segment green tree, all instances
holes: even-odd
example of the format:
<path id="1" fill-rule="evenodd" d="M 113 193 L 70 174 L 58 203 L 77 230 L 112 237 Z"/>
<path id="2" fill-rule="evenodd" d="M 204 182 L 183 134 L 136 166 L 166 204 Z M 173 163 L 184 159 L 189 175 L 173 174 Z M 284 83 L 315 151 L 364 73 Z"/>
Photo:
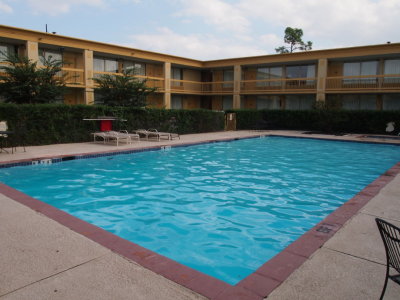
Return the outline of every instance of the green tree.
<path id="1" fill-rule="evenodd" d="M 119 75 L 104 74 L 97 78 L 92 78 L 97 85 L 96 89 L 102 100 L 105 105 L 114 106 L 124 106 L 141 107 L 146 106 L 146 102 L 147 96 L 155 92 L 157 88 L 151 88 L 146 85 L 147 79 L 143 79 L 135 77 L 135 69 L 129 69 L 124 71 Z"/>
<path id="2" fill-rule="evenodd" d="M 290 45 L 286 46 L 282 46 L 274 49 L 276 52 L 281 54 L 286 53 L 291 53 L 297 50 L 304 51 L 311 50 L 312 48 L 312 43 L 311 41 L 303 42 L 302 38 L 303 34 L 303 30 L 298 28 L 294 28 L 288 27 L 285 30 L 284 42 Z"/>
<path id="3" fill-rule="evenodd" d="M 33 104 L 38 103 L 49 103 L 57 101 L 65 93 L 65 77 L 61 75 L 62 61 L 53 59 L 49 56 L 48 60 L 41 56 L 41 66 L 26 57 L 1 53 L 6 64 L 0 66 L 0 94 L 4 99 L 5 102 L 14 103 L 29 103 Z"/>

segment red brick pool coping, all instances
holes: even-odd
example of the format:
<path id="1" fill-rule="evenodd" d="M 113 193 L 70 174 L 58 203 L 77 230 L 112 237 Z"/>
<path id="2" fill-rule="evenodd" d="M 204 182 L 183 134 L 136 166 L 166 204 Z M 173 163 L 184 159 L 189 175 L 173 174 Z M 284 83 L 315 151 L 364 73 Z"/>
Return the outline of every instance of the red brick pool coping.
<path id="1" fill-rule="evenodd" d="M 75 217 L 54 207 L 16 190 L 0 182 L 0 192 L 6 196 L 52 219 L 76 232 L 156 273 L 161 275 L 181 285 L 210 299 L 220 300 L 229 299 L 262 299 L 267 296 L 284 281 L 318 249 L 326 242 L 353 216 L 400 172 L 400 162 L 391 168 L 353 197 L 304 234 L 278 254 L 264 264 L 254 272 L 233 286 L 222 281 L 195 270 L 124 239 Z M 171 147 L 186 146 L 210 142 L 236 140 L 237 138 L 225 139 L 175 145 Z M 14 161 L 0 164 L 18 163 L 49 158 L 47 157 Z M 120 151 L 107 151 L 103 152 L 91 153 L 89 155 L 101 155 L 122 152 Z M 146 150 L 160 149 L 160 146 L 140 148 Z M 88 156 L 84 154 L 76 154 L 73 156 Z M 68 157 L 72 155 L 64 155 L 57 158 Z"/>

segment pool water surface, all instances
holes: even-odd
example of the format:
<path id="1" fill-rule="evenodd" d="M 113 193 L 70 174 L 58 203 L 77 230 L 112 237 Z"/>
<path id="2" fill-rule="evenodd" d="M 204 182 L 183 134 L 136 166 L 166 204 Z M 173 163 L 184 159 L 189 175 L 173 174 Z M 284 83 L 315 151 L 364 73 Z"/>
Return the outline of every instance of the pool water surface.
<path id="1" fill-rule="evenodd" d="M 267 137 L 259 139 L 246 139 L 237 141 L 173 148 L 168 151 L 150 151 L 137 153 L 67 161 L 50 165 L 35 165 L 0 169 L 0 181 L 23 192 L 126 239 L 202 272 L 234 285 L 255 270 L 287 246 L 400 160 L 399 146 L 275 137 Z"/>

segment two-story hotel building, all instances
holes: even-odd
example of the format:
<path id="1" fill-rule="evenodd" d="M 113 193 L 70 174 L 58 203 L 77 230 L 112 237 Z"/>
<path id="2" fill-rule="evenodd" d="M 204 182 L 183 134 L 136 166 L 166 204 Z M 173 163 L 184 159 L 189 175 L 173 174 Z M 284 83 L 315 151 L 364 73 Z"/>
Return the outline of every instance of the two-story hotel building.
<path id="1" fill-rule="evenodd" d="M 286 109 L 290 110 L 311 109 L 317 100 L 338 108 L 350 110 L 400 110 L 400 43 L 391 43 L 347 48 L 320 50 L 282 54 L 203 61 L 80 39 L 53 34 L 0 25 L 0 50 L 4 53 L 15 53 L 26 56 L 34 61 L 39 61 L 41 56 L 61 59 L 65 62 L 62 71 L 65 75 L 68 91 L 60 101 L 69 104 L 92 104 L 99 101 L 94 88 L 93 78 L 102 74 L 119 74 L 124 70 L 135 68 L 138 77 L 147 79 L 147 85 L 157 88 L 157 92 L 148 98 L 148 106 L 153 107 L 178 108 L 191 109 L 200 108 L 218 110 L 245 108 L 252 109 Z"/>

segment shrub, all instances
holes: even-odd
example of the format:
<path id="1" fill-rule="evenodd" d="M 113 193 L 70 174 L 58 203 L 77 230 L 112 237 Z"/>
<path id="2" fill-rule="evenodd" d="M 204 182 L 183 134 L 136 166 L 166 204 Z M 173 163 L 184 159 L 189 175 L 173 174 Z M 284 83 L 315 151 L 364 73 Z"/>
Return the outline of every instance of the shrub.
<path id="1" fill-rule="evenodd" d="M 296 111 L 286 110 L 231 110 L 228 112 L 235 112 L 237 121 L 237 130 L 266 129 L 283 129 L 296 130 L 319 131 L 327 133 L 362 133 L 381 134 L 385 133 L 387 123 L 393 121 L 396 123 L 396 130 L 400 132 L 400 111 L 356 111 L 334 110 L 317 110 Z"/>
<path id="2" fill-rule="evenodd" d="M 85 121 L 82 119 L 91 118 L 96 118 L 99 116 L 113 116 L 126 120 L 125 122 L 115 121 L 113 125 L 114 129 L 119 130 L 124 129 L 130 131 L 141 128 L 155 128 L 161 131 L 168 131 L 182 134 L 221 131 L 224 129 L 224 114 L 221 112 L 217 112 L 205 110 L 180 110 L 148 109 L 125 107 L 118 107 L 75 105 L 71 106 L 62 104 L 0 104 L 0 120 L 6 120 L 10 129 L 22 135 L 26 145 L 40 145 L 60 143 L 87 142 L 91 140 L 91 132 L 99 131 L 99 125 L 97 121 Z"/>

